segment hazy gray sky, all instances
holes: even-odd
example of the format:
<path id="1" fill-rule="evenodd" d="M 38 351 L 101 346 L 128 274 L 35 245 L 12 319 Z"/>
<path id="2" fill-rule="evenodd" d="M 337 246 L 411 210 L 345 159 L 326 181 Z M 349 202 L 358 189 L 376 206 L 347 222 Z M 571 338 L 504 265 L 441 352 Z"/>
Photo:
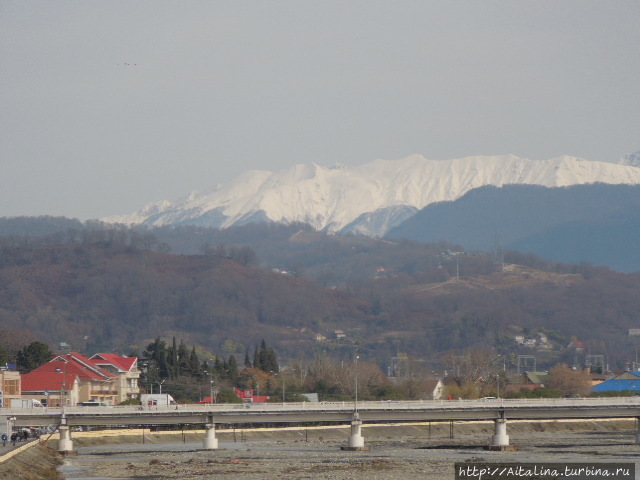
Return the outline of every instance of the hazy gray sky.
<path id="1" fill-rule="evenodd" d="M 609 162 L 640 149 L 640 2 L 594 0 L 472 0 L 172 1 L 0 0 L 0 216 L 61 215 L 85 219 L 135 211 L 148 202 L 182 197 L 194 189 L 205 190 L 250 169 L 279 170 L 298 163 L 358 165 L 378 158 L 397 159 L 416 152 L 437 160 L 473 155 L 511 154 L 539 159 L 565 154 Z"/>

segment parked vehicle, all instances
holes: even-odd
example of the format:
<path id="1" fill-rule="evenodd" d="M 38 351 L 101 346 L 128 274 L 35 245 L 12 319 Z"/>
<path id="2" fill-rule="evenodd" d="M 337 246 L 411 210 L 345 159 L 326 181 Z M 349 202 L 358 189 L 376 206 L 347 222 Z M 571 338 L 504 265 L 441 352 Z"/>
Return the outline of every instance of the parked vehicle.
<path id="1" fill-rule="evenodd" d="M 164 406 L 175 405 L 176 403 L 172 396 L 168 394 L 141 394 L 141 404 L 144 406 Z"/>
<path id="2" fill-rule="evenodd" d="M 33 399 L 11 398 L 9 403 L 10 408 L 43 408 L 42 404 L 38 399 Z"/>

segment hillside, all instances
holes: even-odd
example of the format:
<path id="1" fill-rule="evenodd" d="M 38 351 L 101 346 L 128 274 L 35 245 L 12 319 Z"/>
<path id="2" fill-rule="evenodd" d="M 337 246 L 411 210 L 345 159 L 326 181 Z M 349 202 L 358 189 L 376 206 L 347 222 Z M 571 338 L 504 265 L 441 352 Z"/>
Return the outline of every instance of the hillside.
<path id="1" fill-rule="evenodd" d="M 492 346 L 505 355 L 536 354 L 541 362 L 584 360 L 586 353 L 604 355 L 612 367 L 622 367 L 635 356 L 635 344 L 627 334 L 629 328 L 639 328 L 637 313 L 640 309 L 640 278 L 600 268 L 552 263 L 535 256 L 506 251 L 504 271 L 486 254 L 469 254 L 448 244 L 422 244 L 333 236 L 299 230 L 280 243 L 281 261 L 298 265 L 298 270 L 259 268 L 260 260 L 246 245 L 217 245 L 198 255 L 176 255 L 152 250 L 163 245 L 134 231 L 86 233 L 75 241 L 38 246 L 35 238 L 27 245 L 0 244 L 0 317 L 3 326 L 29 330 L 54 347 L 62 340 L 81 351 L 130 351 L 158 336 L 183 338 L 186 342 L 222 354 L 236 353 L 240 356 L 263 338 L 276 349 L 282 361 L 323 352 L 345 359 L 356 352 L 386 368 L 392 356 L 403 353 L 434 363 L 445 352 L 476 346 Z M 572 339 L 581 340 L 586 350 L 571 350 Z M 516 335 L 535 341 L 529 348 L 517 342 Z M 279 243 L 263 233 L 262 240 L 273 248 Z M 340 340 L 332 333 L 338 329 L 346 333 Z M 550 340 L 547 344 L 539 344 L 542 333 Z M 327 338 L 318 342 L 317 333 Z"/>
<path id="2" fill-rule="evenodd" d="M 640 257 L 635 254 L 636 247 L 635 240 L 640 234 L 640 186 L 595 184 L 556 188 L 549 188 L 538 186 L 511 185 L 500 188 L 486 187 L 474 190 L 454 202 L 445 202 L 431 205 L 389 232 L 386 239 L 406 239 L 425 242 L 450 241 L 469 249 L 490 252 L 497 247 L 531 253 L 560 262 L 577 263 L 584 261 L 598 265 L 606 265 L 623 272 L 640 271 Z"/>
<path id="3" fill-rule="evenodd" d="M 329 328 L 340 318 L 346 318 L 341 324 L 346 325 L 364 316 L 362 302 L 339 291 L 322 289 L 310 281 L 254 268 L 241 262 L 252 258 L 238 255 L 233 259 L 217 255 L 179 256 L 125 247 L 66 244 L 46 247 L 4 247 L 0 252 L 0 317 L 3 326 L 32 330 L 53 345 L 63 340 L 81 351 L 127 351 L 158 336 L 178 335 L 191 342 L 217 351 L 228 340 L 249 347 L 264 338 L 271 342 L 283 343 L 288 336 L 295 337 L 299 329 L 324 321 Z"/>

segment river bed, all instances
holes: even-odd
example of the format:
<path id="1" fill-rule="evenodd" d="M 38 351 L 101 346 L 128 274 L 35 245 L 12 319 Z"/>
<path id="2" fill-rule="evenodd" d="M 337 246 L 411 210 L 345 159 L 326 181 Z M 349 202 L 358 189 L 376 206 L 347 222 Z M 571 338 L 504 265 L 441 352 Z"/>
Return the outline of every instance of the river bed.
<path id="1" fill-rule="evenodd" d="M 368 451 L 345 451 L 340 449 L 347 444 L 348 430 L 279 433 L 275 431 L 267 435 L 248 435 L 240 441 L 222 433 L 218 450 L 202 450 L 202 441 L 183 440 L 164 443 L 111 444 L 78 446 L 78 455 L 68 457 L 60 470 L 67 479 L 113 480 L 118 479 L 236 479 L 250 480 L 321 479 L 374 479 L 379 480 L 417 478 L 429 480 L 453 479 L 455 462 L 550 462 L 563 463 L 588 462 L 613 462 L 634 463 L 640 453 L 631 424 L 600 424 L 591 422 L 581 426 L 510 425 L 511 443 L 517 446 L 517 451 L 496 452 L 485 450 L 492 432 L 492 425 L 459 427 L 453 436 L 443 425 L 415 428 L 386 426 L 363 429 L 366 445 L 372 449 Z"/>

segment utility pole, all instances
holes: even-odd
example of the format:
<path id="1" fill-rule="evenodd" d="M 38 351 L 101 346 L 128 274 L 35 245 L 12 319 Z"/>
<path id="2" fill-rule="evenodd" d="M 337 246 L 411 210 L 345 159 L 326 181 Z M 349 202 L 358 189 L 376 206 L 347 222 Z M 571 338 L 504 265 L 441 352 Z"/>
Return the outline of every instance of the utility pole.
<path id="1" fill-rule="evenodd" d="M 358 409 L 358 363 L 359 355 L 356 354 L 355 359 L 355 412 L 357 415 Z"/>

